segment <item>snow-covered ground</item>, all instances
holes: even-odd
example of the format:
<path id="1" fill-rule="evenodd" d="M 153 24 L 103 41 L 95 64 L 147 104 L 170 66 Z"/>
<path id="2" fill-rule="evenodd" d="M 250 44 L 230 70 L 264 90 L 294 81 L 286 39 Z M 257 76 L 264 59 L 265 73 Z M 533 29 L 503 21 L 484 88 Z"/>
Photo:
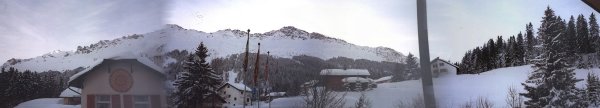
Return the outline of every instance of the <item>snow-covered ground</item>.
<path id="1" fill-rule="evenodd" d="M 469 101 L 469 100 L 474 101 L 480 97 L 487 98 L 494 103 L 494 107 L 508 107 L 505 100 L 507 96 L 509 87 L 513 87 L 520 93 L 526 92 L 521 84 L 528 78 L 529 73 L 533 71 L 532 65 L 523 65 L 525 66 L 509 67 L 496 69 L 481 73 L 482 74 L 464 74 L 462 75 L 450 74 L 433 79 L 436 99 L 438 106 L 443 107 L 457 107 Z M 590 72 L 599 73 L 600 69 L 594 68 L 596 69 L 576 69 L 575 71 L 577 79 L 586 79 L 587 74 Z M 576 85 L 579 89 L 585 87 L 585 80 L 577 83 Z"/>
<path id="2" fill-rule="evenodd" d="M 63 104 L 62 98 L 39 98 L 41 99 L 36 99 L 21 103 L 14 108 L 81 108 L 81 106 L 79 105 L 63 105 L 62 102 Z"/>
<path id="3" fill-rule="evenodd" d="M 386 83 L 378 84 L 378 88 L 374 88 L 373 90 L 366 91 L 366 97 L 370 100 L 372 108 L 393 108 L 398 106 L 400 102 L 411 102 L 414 98 L 418 97 L 422 97 L 422 89 L 421 80 L 410 80 L 408 81 L 397 82 L 391 83 Z M 303 106 L 304 101 L 304 96 L 296 96 L 292 97 L 279 98 L 275 99 L 271 102 L 271 107 L 276 108 L 295 108 Z M 346 93 L 345 99 L 345 107 L 353 107 L 361 95 L 361 92 L 336 92 L 341 94 Z M 261 103 L 261 108 L 268 107 L 268 103 Z M 258 107 L 256 105 L 250 107 Z"/>

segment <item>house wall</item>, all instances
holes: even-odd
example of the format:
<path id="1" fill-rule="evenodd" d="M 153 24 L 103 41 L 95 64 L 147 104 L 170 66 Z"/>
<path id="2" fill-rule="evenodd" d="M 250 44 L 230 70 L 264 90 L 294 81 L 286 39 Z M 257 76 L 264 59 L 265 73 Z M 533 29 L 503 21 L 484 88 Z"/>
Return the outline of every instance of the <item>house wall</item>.
<path id="1" fill-rule="evenodd" d="M 247 101 L 251 99 L 251 93 L 249 92 L 245 92 L 242 94 L 242 91 L 241 91 L 230 85 L 226 85 L 226 86 L 222 88 L 219 90 L 219 94 L 226 102 L 228 104 L 231 106 L 243 106 L 245 100 L 243 100 L 244 96 L 243 95 L 244 93 L 246 95 L 246 103 L 248 106 L 250 103 L 250 101 Z M 250 89 L 249 87 L 248 89 Z"/>
<path id="2" fill-rule="evenodd" d="M 448 74 L 456 74 L 457 72 L 457 68 L 453 66 L 452 65 L 445 62 L 438 60 L 436 60 L 432 62 L 431 65 L 432 66 L 431 69 L 432 72 L 434 77 L 435 77 Z"/>
<path id="3" fill-rule="evenodd" d="M 131 105 L 132 100 L 132 96 L 137 95 L 146 95 L 150 96 L 150 100 L 153 108 L 159 107 L 162 108 L 167 108 L 166 99 L 166 93 L 164 87 L 164 83 L 165 79 L 159 73 L 152 69 L 134 60 L 120 60 L 111 62 L 110 61 L 106 61 L 99 65 L 94 69 L 90 71 L 84 77 L 82 92 L 82 99 L 81 103 L 84 108 L 88 107 L 88 101 L 93 102 L 94 95 L 111 95 L 111 100 L 120 100 L 120 102 L 112 103 L 110 104 L 120 104 L 120 108 L 125 108 L 125 106 Z M 109 83 L 109 78 L 111 70 L 115 70 L 116 69 L 124 69 L 130 72 L 133 79 L 133 83 L 131 88 L 127 91 L 122 93 L 113 90 Z"/>
<path id="4" fill-rule="evenodd" d="M 325 79 L 324 86 L 332 90 L 339 91 L 344 91 L 345 89 L 343 84 L 342 79 L 349 77 L 356 77 L 367 78 L 367 76 L 361 75 L 328 75 L 324 77 Z"/>
<path id="5" fill-rule="evenodd" d="M 325 87 L 330 88 L 328 89 L 339 91 L 339 90 L 343 90 L 343 84 L 342 79 L 346 77 L 344 76 L 326 76 L 325 79 Z"/>

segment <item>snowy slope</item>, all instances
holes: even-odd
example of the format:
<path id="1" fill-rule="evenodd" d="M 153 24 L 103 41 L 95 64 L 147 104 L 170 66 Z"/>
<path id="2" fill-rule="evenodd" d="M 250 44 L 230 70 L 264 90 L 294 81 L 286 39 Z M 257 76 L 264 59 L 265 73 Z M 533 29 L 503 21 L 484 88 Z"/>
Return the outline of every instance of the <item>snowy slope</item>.
<path id="1" fill-rule="evenodd" d="M 509 67 L 496 69 L 481 73 L 482 74 L 465 74 L 461 75 L 451 74 L 433 79 L 435 95 L 439 106 L 442 107 L 457 107 L 469 101 L 469 100 L 474 101 L 479 97 L 487 98 L 494 103 L 494 107 L 507 107 L 506 100 L 505 102 L 509 87 L 513 87 L 520 93 L 526 92 L 521 84 L 523 82 L 528 78 L 528 74 L 534 70 L 530 65 L 523 65 L 525 66 Z M 576 69 L 575 71 L 577 79 L 586 79 L 588 72 L 593 72 L 599 74 L 600 69 Z M 575 87 L 582 88 L 585 86 L 585 80 L 577 83 Z"/>
<path id="2" fill-rule="evenodd" d="M 126 52 L 133 52 L 134 56 L 150 58 L 158 64 L 163 66 L 176 60 L 164 55 L 173 50 L 182 50 L 193 51 L 200 42 L 204 42 L 211 54 L 210 58 L 221 57 L 225 57 L 232 54 L 243 53 L 246 41 L 246 31 L 226 29 L 211 33 L 193 30 L 185 29 L 177 25 L 166 25 L 164 28 L 150 33 L 133 35 L 112 40 L 103 40 L 89 46 L 79 48 L 75 51 L 56 51 L 33 58 L 25 59 L 12 59 L 3 64 L 3 67 L 14 67 L 20 70 L 45 71 L 48 70 L 65 70 L 74 69 L 78 67 L 87 67 L 91 65 L 96 61 L 104 58 L 117 56 Z M 260 42 L 262 53 L 270 51 L 271 55 L 288 58 L 299 55 L 307 55 L 327 59 L 340 56 L 357 59 L 366 59 L 376 61 L 404 62 L 405 55 L 392 49 L 384 47 L 372 47 L 360 46 L 349 43 L 339 39 L 327 37 L 317 33 L 311 33 L 292 27 L 283 27 L 283 28 L 264 33 L 252 33 L 250 39 L 250 52 L 256 52 L 257 48 L 257 43 Z"/>
<path id="3" fill-rule="evenodd" d="M 412 102 L 412 98 L 413 99 L 417 97 L 422 97 L 422 87 L 421 80 L 410 80 L 406 81 L 390 83 L 386 83 L 378 84 L 378 88 L 371 90 L 365 92 L 365 96 L 370 100 L 372 108 L 396 108 L 402 102 L 406 103 L 408 102 Z M 271 107 L 276 108 L 296 108 L 301 107 L 304 103 L 304 96 L 295 96 L 291 97 L 287 97 L 274 99 L 271 103 Z M 355 104 L 360 97 L 362 92 L 336 92 L 342 94 L 346 94 L 344 99 L 345 103 L 344 107 L 350 108 L 354 107 Z M 261 108 L 267 108 L 269 103 L 261 103 Z M 256 103 L 253 107 L 257 107 Z"/>

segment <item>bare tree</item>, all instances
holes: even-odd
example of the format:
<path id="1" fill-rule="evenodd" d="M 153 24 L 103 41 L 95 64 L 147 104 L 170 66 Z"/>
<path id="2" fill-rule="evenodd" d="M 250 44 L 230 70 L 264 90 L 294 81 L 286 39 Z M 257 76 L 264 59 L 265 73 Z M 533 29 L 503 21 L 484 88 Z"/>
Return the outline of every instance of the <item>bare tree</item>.
<path id="1" fill-rule="evenodd" d="M 370 100 L 366 97 L 365 92 L 361 92 L 361 95 L 355 105 L 355 108 L 370 108 L 372 107 L 371 104 Z"/>
<path id="2" fill-rule="evenodd" d="M 523 101 L 523 97 L 520 96 L 517 92 L 515 88 L 511 86 L 510 88 L 509 86 L 509 89 L 506 100 L 507 103 L 510 108 L 520 108 L 524 107 L 522 105 Z"/>
<path id="3" fill-rule="evenodd" d="M 336 93 L 327 89 L 323 87 L 314 87 L 309 89 L 304 99 L 305 108 L 343 108 L 345 103 L 344 99 L 346 95 L 345 93 L 340 95 L 339 93 Z"/>
<path id="4" fill-rule="evenodd" d="M 479 97 L 476 102 L 476 108 L 491 108 L 493 107 L 493 103 L 491 101 L 490 102 L 488 98 L 480 97 Z"/>
<path id="5" fill-rule="evenodd" d="M 460 106 L 460 108 L 473 108 L 473 102 L 470 100 Z"/>
<path id="6" fill-rule="evenodd" d="M 472 100 L 469 100 L 469 101 L 465 103 L 460 106 L 462 108 L 492 108 L 494 106 L 492 102 L 487 98 L 481 97 L 479 97 L 479 99 L 478 97 L 474 103 Z"/>

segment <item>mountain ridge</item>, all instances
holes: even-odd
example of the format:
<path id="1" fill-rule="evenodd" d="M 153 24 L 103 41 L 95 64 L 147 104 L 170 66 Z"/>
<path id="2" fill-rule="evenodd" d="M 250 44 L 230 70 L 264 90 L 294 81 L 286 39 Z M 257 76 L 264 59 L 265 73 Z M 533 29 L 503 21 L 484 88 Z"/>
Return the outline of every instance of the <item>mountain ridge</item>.
<path id="1" fill-rule="evenodd" d="M 135 56 L 152 58 L 158 65 L 164 65 L 173 62 L 172 58 L 167 57 L 166 54 L 175 50 L 180 50 L 193 51 L 201 41 L 208 46 L 211 58 L 224 57 L 233 54 L 242 53 L 245 47 L 246 31 L 234 29 L 225 29 L 209 33 L 192 29 L 186 29 L 178 25 L 172 24 L 167 24 L 163 28 L 150 32 L 142 34 L 134 34 L 111 40 L 101 40 L 88 46 L 78 46 L 75 51 L 55 51 L 32 58 L 22 59 L 11 58 L 1 66 L 5 68 L 12 67 L 22 70 L 42 71 L 53 70 L 65 70 L 74 69 L 80 67 L 86 67 L 86 63 L 107 57 L 121 52 L 133 50 Z M 341 39 L 330 37 L 314 32 L 310 33 L 292 26 L 286 26 L 277 30 L 261 33 L 254 33 L 250 34 L 250 51 L 254 53 L 257 48 L 256 42 L 261 42 L 263 52 L 271 51 L 273 56 L 288 58 L 299 55 L 306 55 L 318 57 L 324 59 L 336 57 L 347 57 L 357 59 L 366 59 L 376 61 L 385 61 L 402 63 L 405 57 L 403 54 L 388 47 L 375 47 L 361 46 L 349 43 Z M 69 66 L 71 65 L 83 65 L 81 66 Z"/>

